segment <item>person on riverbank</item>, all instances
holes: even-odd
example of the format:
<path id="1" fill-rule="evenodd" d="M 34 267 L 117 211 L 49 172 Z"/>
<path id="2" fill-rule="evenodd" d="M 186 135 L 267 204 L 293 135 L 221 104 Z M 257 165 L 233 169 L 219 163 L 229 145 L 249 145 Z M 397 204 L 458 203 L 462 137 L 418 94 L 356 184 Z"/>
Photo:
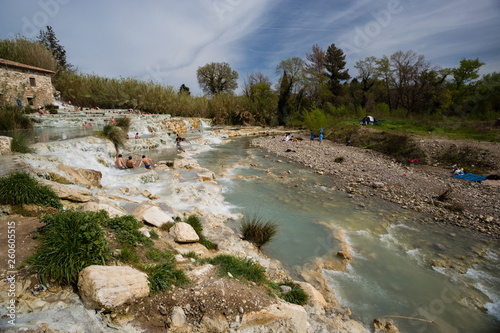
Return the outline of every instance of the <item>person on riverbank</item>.
<path id="1" fill-rule="evenodd" d="M 128 167 L 124 164 L 126 163 L 123 161 L 122 154 L 119 154 L 115 162 L 116 167 L 120 169 L 125 169 Z"/>
<path id="2" fill-rule="evenodd" d="M 319 144 L 322 144 L 323 140 L 323 136 L 322 132 L 319 136 Z"/>
<path id="3" fill-rule="evenodd" d="M 127 168 L 131 168 L 135 169 L 136 167 L 136 161 L 134 161 L 132 160 L 132 156 L 129 156 L 127 162 L 126 161 L 126 166 Z"/>
<path id="4" fill-rule="evenodd" d="M 145 168 L 149 170 L 152 170 L 152 160 L 148 158 L 144 155 L 142 155 L 142 159 L 139 165 L 140 168 L 143 163 L 145 167 Z"/>
<path id="5" fill-rule="evenodd" d="M 311 136 L 310 141 L 314 141 L 315 136 L 314 131 L 311 131 Z"/>
<path id="6" fill-rule="evenodd" d="M 175 140 L 176 142 L 176 144 L 178 149 L 184 152 L 185 151 L 181 146 L 181 142 L 183 139 L 178 133 Z"/>

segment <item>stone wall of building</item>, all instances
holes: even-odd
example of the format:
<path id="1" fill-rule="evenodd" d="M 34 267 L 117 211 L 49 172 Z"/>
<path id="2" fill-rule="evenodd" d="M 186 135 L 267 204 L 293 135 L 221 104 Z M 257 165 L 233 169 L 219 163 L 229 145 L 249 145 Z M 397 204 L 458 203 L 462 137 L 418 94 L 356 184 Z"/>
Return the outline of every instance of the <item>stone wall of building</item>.
<path id="1" fill-rule="evenodd" d="M 1 103 L 17 105 L 17 99 L 21 100 L 23 106 L 30 104 L 34 107 L 43 106 L 47 104 L 55 104 L 54 96 L 55 90 L 52 84 L 50 73 L 39 72 L 31 69 L 15 68 L 3 66 L 0 66 L 0 87 Z"/>

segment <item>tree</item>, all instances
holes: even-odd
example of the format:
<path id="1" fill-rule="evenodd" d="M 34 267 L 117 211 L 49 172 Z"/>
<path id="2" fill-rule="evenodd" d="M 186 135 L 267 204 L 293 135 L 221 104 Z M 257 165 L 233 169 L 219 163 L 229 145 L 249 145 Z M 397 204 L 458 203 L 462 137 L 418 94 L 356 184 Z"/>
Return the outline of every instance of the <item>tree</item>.
<path id="1" fill-rule="evenodd" d="M 249 107 L 253 116 L 255 122 L 260 125 L 271 125 L 275 119 L 276 110 L 278 97 L 271 90 L 271 85 L 265 82 L 262 82 L 257 84 L 253 84 L 250 88 L 248 99 L 250 103 L 249 102 Z"/>
<path id="2" fill-rule="evenodd" d="M 190 95 L 190 91 L 189 87 L 188 87 L 184 84 L 183 83 L 180 87 L 179 92 L 179 94 L 186 93 L 188 95 Z"/>
<path id="3" fill-rule="evenodd" d="M 482 61 L 481 63 L 477 57 L 475 60 L 469 59 L 462 59 L 458 68 L 451 69 L 451 73 L 453 76 L 452 82 L 453 84 L 453 102 L 456 104 L 460 104 L 474 93 L 475 87 L 475 82 L 473 82 L 479 78 L 479 70 L 484 64 Z"/>
<path id="4" fill-rule="evenodd" d="M 38 37 L 38 41 L 43 45 L 44 45 L 47 50 L 50 50 L 57 61 L 59 69 L 64 70 L 71 69 L 72 65 L 67 63 L 66 56 L 66 52 L 63 46 L 60 45 L 58 40 L 51 26 L 46 26 L 46 31 L 40 30 L 40 33 Z"/>
<path id="5" fill-rule="evenodd" d="M 285 125 L 285 120 L 290 114 L 292 110 L 300 110 L 301 96 L 303 96 L 304 86 L 304 71 L 305 61 L 302 59 L 297 57 L 293 57 L 281 61 L 279 65 L 276 68 L 276 74 L 281 76 L 278 85 L 279 98 L 278 103 L 278 111 L 277 109 L 279 125 Z M 294 92 L 296 96 L 294 105 L 292 105 L 292 98 Z"/>
<path id="6" fill-rule="evenodd" d="M 345 59 L 346 56 L 341 49 L 337 48 L 333 42 L 328 48 L 326 52 L 326 59 L 325 66 L 329 80 L 330 90 L 335 97 L 340 96 L 342 92 L 342 88 L 341 83 L 342 83 L 350 79 L 350 75 L 348 73 L 348 69 L 345 69 L 346 64 Z"/>
<path id="7" fill-rule="evenodd" d="M 250 97 L 250 90 L 253 85 L 257 85 L 263 83 L 264 83 L 269 86 L 271 86 L 271 82 L 268 76 L 260 72 L 255 73 L 251 72 L 253 73 L 247 75 L 247 77 L 244 81 L 243 93 L 248 97 Z"/>
<path id="8" fill-rule="evenodd" d="M 393 75 L 393 71 L 390 65 L 390 61 L 388 57 L 384 55 L 384 56 L 376 61 L 376 73 L 377 77 L 382 78 L 384 84 L 386 95 L 386 100 L 390 110 L 392 110 L 391 93 L 391 88 L 394 80 Z"/>
<path id="9" fill-rule="evenodd" d="M 312 48 L 312 54 L 306 53 L 306 58 L 309 62 L 306 66 L 307 84 L 308 82 L 307 88 L 311 101 L 318 104 L 323 104 L 326 98 L 323 93 L 325 84 L 328 82 L 328 77 L 325 70 L 326 60 L 326 53 L 319 45 L 315 44 Z"/>
<path id="10" fill-rule="evenodd" d="M 201 89 L 207 94 L 213 96 L 219 93 L 232 93 L 238 87 L 237 80 L 239 76 L 237 72 L 231 69 L 231 68 L 227 62 L 219 63 L 212 62 L 202 67 L 199 67 L 197 71 L 197 79 Z"/>
<path id="11" fill-rule="evenodd" d="M 370 90 L 377 80 L 376 63 L 376 57 L 372 56 L 356 62 L 355 67 L 358 70 L 359 74 L 357 77 L 359 80 L 360 86 L 363 93 L 362 95 L 361 104 L 362 107 L 365 107 L 367 102 L 367 95 L 369 90 Z"/>

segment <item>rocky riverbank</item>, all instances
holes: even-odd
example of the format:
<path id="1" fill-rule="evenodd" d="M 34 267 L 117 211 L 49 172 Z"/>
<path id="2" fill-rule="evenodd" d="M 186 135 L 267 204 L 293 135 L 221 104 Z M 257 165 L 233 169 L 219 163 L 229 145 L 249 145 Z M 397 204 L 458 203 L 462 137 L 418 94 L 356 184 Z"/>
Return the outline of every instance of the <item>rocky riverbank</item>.
<path id="1" fill-rule="evenodd" d="M 496 240 L 500 240 L 500 180 L 489 180 L 479 183 L 451 177 L 451 170 L 416 163 L 411 165 L 403 165 L 384 155 L 372 150 L 336 144 L 326 140 L 321 144 L 317 141 L 311 142 L 307 136 L 295 136 L 303 140 L 282 142 L 282 137 L 270 135 L 251 140 L 253 145 L 264 149 L 282 159 L 302 164 L 315 170 L 321 174 L 332 176 L 339 190 L 347 192 L 349 197 L 362 203 L 363 198 L 374 196 L 397 204 L 406 209 L 411 209 L 429 215 L 428 219 L 469 229 Z M 462 142 L 441 140 L 421 140 L 420 145 L 429 152 L 438 145 L 453 144 L 471 144 Z M 496 161 L 500 161 L 500 148 L 498 144 L 484 143 L 483 147 L 490 152 Z M 437 200 L 439 196 L 448 190 L 447 197 L 444 201 Z M 500 170 L 492 170 L 492 173 L 499 174 Z"/>

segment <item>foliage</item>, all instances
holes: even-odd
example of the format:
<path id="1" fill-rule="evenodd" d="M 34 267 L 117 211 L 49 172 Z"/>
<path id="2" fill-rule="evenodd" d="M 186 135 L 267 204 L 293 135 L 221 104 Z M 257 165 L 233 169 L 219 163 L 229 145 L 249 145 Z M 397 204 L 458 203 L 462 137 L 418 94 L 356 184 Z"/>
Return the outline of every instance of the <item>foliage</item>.
<path id="1" fill-rule="evenodd" d="M 229 64 L 225 62 L 221 63 L 212 62 L 197 69 L 197 79 L 201 89 L 208 95 L 213 96 L 222 93 L 232 93 L 238 86 L 237 79 L 238 81 L 238 74 L 236 71 L 232 70 Z"/>
<path id="2" fill-rule="evenodd" d="M 37 247 L 36 251 L 28 260 L 29 266 L 28 271 L 34 270 L 43 284 L 52 280 L 56 283 L 61 285 L 76 284 L 79 272 L 86 267 L 92 265 L 105 265 L 106 261 L 110 258 L 106 240 L 99 221 L 102 215 L 92 212 L 77 212 L 69 210 L 53 215 L 47 215 L 40 221 L 46 224 L 40 231 L 41 244 Z"/>
<path id="3" fill-rule="evenodd" d="M 283 294 L 283 299 L 288 302 L 293 304 L 302 305 L 306 304 L 309 298 L 307 294 L 300 286 L 300 285 L 293 283 L 293 281 L 285 281 L 283 284 L 288 286 L 292 288 L 292 290 L 284 295 Z"/>
<path id="4" fill-rule="evenodd" d="M 172 257 L 172 253 L 167 251 L 162 251 L 157 248 L 153 247 L 146 252 L 146 258 L 148 258 L 150 260 L 157 262 L 163 260 L 168 259 Z"/>
<path id="5" fill-rule="evenodd" d="M 0 40 L 0 58 L 6 59 L 28 65 L 50 70 L 55 72 L 57 69 L 57 62 L 50 51 L 49 51 L 40 43 L 27 39 L 24 37 L 17 36 L 12 38 Z"/>
<path id="6" fill-rule="evenodd" d="M 59 69 L 64 70 L 69 70 L 72 66 L 67 63 L 66 56 L 66 52 L 64 49 L 64 47 L 59 44 L 59 40 L 57 39 L 53 30 L 51 26 L 46 26 L 46 31 L 41 30 L 38 37 L 38 41 L 49 51 L 50 51 L 56 60 L 58 65 Z"/>
<path id="7" fill-rule="evenodd" d="M 62 208 L 62 206 L 57 195 L 48 186 L 42 185 L 28 173 L 22 172 L 17 172 L 0 179 L 0 203 L 13 205 L 38 204 L 57 208 L 58 209 Z"/>
<path id="8" fill-rule="evenodd" d="M 487 157 L 491 154 L 487 150 L 476 148 L 469 146 L 459 147 L 454 144 L 443 151 L 438 157 L 439 162 L 449 167 L 456 165 L 463 168 L 468 172 L 477 173 L 481 173 L 495 169 L 499 166 L 492 162 Z"/>
<path id="9" fill-rule="evenodd" d="M 115 232 L 117 241 L 123 245 L 128 245 L 132 247 L 136 246 L 136 244 L 152 245 L 152 241 L 148 237 L 141 233 L 138 229 L 144 225 L 141 222 L 137 221 L 135 217 L 131 215 L 124 215 L 126 216 L 117 217 L 113 218 L 103 219 L 103 226 L 107 227 Z"/>
<path id="10" fill-rule="evenodd" d="M 116 119 L 116 126 L 120 128 L 121 128 L 124 133 L 128 133 L 130 129 L 131 123 L 131 119 L 125 116 L 126 117 L 121 117 Z"/>
<path id="11" fill-rule="evenodd" d="M 160 230 L 168 232 L 170 229 L 175 223 L 173 222 L 169 222 L 162 224 L 160 228 Z"/>
<path id="12" fill-rule="evenodd" d="M 373 145 L 370 147 L 373 149 L 393 157 L 398 161 L 404 163 L 408 163 L 409 160 L 417 159 L 419 162 L 424 163 L 426 159 L 426 155 L 424 151 L 416 145 L 416 143 L 406 134 L 386 134 L 380 142 Z"/>
<path id="13" fill-rule="evenodd" d="M 324 112 L 323 110 L 313 107 L 310 111 L 304 112 L 304 123 L 309 129 L 314 131 L 314 132 L 319 134 L 321 128 L 328 128 L 332 126 L 334 121 L 332 117 Z"/>
<path id="14" fill-rule="evenodd" d="M 159 239 L 159 235 L 158 234 L 155 230 L 151 230 L 150 233 L 150 238 L 153 240 L 155 240 Z"/>
<path id="15" fill-rule="evenodd" d="M 266 282 L 265 269 L 260 264 L 256 263 L 250 259 L 243 259 L 228 255 L 219 255 L 215 257 L 207 260 L 210 263 L 218 266 L 219 270 L 219 274 L 222 276 L 228 276 L 228 271 L 234 278 L 241 278 L 258 283 L 262 283 Z"/>
<path id="16" fill-rule="evenodd" d="M 335 96 L 339 96 L 342 91 L 341 87 L 341 83 L 349 79 L 348 69 L 345 69 L 346 64 L 345 60 L 346 56 L 341 49 L 337 48 L 333 42 L 328 48 L 326 52 L 325 66 L 329 80 L 329 85 L 331 93 Z"/>
<path id="17" fill-rule="evenodd" d="M 30 119 L 23 114 L 23 109 L 16 106 L 8 105 L 0 107 L 0 131 L 8 131 L 18 129 L 31 129 L 33 126 Z"/>
<path id="18" fill-rule="evenodd" d="M 120 127 L 109 124 L 104 126 L 103 131 L 103 135 L 110 140 L 113 144 L 117 153 L 118 153 L 119 149 L 125 146 L 126 138 L 126 136 L 124 132 Z"/>
<path id="19" fill-rule="evenodd" d="M 120 252 L 119 258 L 121 262 L 133 265 L 137 265 L 140 263 L 140 259 L 138 253 L 135 248 L 131 245 L 126 244 L 121 247 Z"/>
<path id="20" fill-rule="evenodd" d="M 150 295 L 155 294 L 168 289 L 171 285 L 175 285 L 180 286 L 185 284 L 189 282 L 189 280 L 186 276 L 183 271 L 175 268 L 174 258 L 171 257 L 163 263 L 155 265 L 147 266 L 144 269 L 148 275 L 150 290 Z"/>
<path id="21" fill-rule="evenodd" d="M 29 147 L 31 140 L 31 139 L 28 133 L 18 130 L 16 130 L 12 132 L 11 151 L 13 152 L 26 153 L 31 153 L 32 151 L 33 150 Z"/>
<path id="22" fill-rule="evenodd" d="M 260 216 L 255 214 L 248 218 L 246 216 L 241 223 L 240 230 L 244 239 L 254 244 L 259 248 L 271 241 L 274 236 L 278 233 L 278 227 L 277 223 L 271 220 L 265 220 Z"/>
<path id="23" fill-rule="evenodd" d="M 206 247 L 208 250 L 212 249 L 216 250 L 218 248 L 217 244 L 213 243 L 207 239 L 206 238 L 203 234 L 203 227 L 200 220 L 198 216 L 194 215 L 191 215 L 184 221 L 193 227 L 199 238 L 199 243 Z"/>

